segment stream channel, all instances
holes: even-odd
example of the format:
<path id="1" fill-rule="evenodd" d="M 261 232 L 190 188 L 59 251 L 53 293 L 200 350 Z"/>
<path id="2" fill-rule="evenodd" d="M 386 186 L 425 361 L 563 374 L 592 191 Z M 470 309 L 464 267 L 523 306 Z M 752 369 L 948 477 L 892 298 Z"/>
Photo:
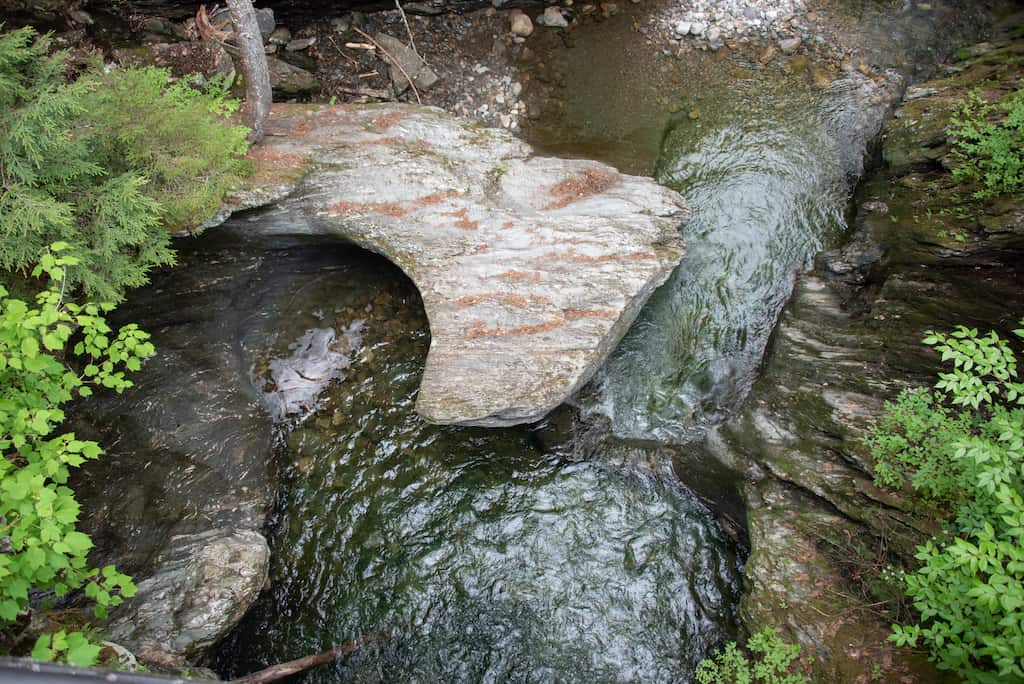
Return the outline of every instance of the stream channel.
<path id="1" fill-rule="evenodd" d="M 233 677 L 368 635 L 384 633 L 345 661 L 308 672 L 304 682 L 361 681 L 688 681 L 698 661 L 737 635 L 743 548 L 703 502 L 738 488 L 730 476 L 684 473 L 701 433 L 739 407 L 752 382 L 797 273 L 809 267 L 814 253 L 839 239 L 864 149 L 850 132 L 864 105 L 861 94 L 840 79 L 825 87 L 805 62 L 792 69 L 762 68 L 739 57 L 698 53 L 683 61 L 643 46 L 624 16 L 577 32 L 567 59 L 571 83 L 557 121 L 541 119 L 526 136 L 544 152 L 601 158 L 628 172 L 648 173 L 687 196 L 694 217 L 683 229 L 688 252 L 594 381 L 573 402 L 539 425 L 492 430 L 428 426 L 412 410 L 430 335 L 417 291 L 397 267 L 356 247 L 279 234 L 272 211 L 237 217 L 199 239 L 179 242 L 180 264 L 131 297 L 121 315 L 153 332 L 155 345 L 219 350 L 276 420 L 275 461 L 278 495 L 266 529 L 272 555 L 269 586 L 235 631 L 216 650 L 215 668 Z M 299 399 L 290 416 L 264 384 L 291 354 L 327 343 L 342 369 L 317 401 Z M 167 311 L 177 294 L 199 295 L 197 305 L 231 310 L 184 341 L 173 321 L 210 317 L 210 311 Z"/>

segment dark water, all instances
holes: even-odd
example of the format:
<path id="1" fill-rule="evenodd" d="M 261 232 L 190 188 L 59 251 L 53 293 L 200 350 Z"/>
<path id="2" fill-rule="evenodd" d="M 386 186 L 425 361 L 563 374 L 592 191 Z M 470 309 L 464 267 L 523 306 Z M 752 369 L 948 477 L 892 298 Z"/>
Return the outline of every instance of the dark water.
<path id="1" fill-rule="evenodd" d="M 605 449 L 601 457 L 577 462 L 544 447 L 531 428 L 492 430 L 435 427 L 421 421 L 412 410 L 430 336 L 417 292 L 399 270 L 359 250 L 333 249 L 330 272 L 323 273 L 324 248 L 313 245 L 289 247 L 287 259 L 262 260 L 260 269 L 289 271 L 286 329 L 273 347 L 281 355 L 286 339 L 301 336 L 306 326 L 343 328 L 362 320 L 362 340 L 343 379 L 331 385 L 315 412 L 282 432 L 278 453 L 282 492 L 268 530 L 273 556 L 270 588 L 221 650 L 220 669 L 232 676 L 372 634 L 387 633 L 342 665 L 311 671 L 305 681 L 658 681 L 686 678 L 700 658 L 734 634 L 740 559 L 703 506 L 672 476 L 669 463 L 651 465 Z M 321 269 L 298 270 L 304 254 Z M 259 278 L 283 288 L 280 276 Z"/>

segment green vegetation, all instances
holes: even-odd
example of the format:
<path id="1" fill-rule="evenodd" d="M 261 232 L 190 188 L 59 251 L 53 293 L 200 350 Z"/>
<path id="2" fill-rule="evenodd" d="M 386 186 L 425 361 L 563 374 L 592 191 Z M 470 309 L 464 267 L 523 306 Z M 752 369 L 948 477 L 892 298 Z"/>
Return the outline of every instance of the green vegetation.
<path id="1" fill-rule="evenodd" d="M 94 603 L 94 613 L 99 617 L 136 591 L 131 579 L 110 566 L 99 569 L 88 567 L 86 557 L 93 544 L 89 537 L 76 529 L 80 507 L 67 483 L 71 469 L 100 456 L 101 448 L 94 442 L 77 439 L 73 433 L 54 434 L 65 417 L 62 406 L 73 399 L 90 396 L 97 386 L 120 392 L 131 385 L 124 372 L 139 369 L 142 360 L 154 352 L 147 335 L 132 324 L 113 332 L 103 316 L 113 305 L 77 305 L 63 300 L 68 269 L 78 266 L 76 257 L 63 254 L 69 245 L 58 243 L 44 253 L 31 275 L 49 278 L 51 284 L 37 296 L 35 307 L 13 297 L 0 285 L 0 454 L 0 518 L 2 522 L 3 552 L 0 556 L 0 625 L 8 631 L 20 627 L 19 618 L 31 610 L 29 590 L 41 591 L 58 598 L 79 591 Z M 60 656 L 75 664 L 92 664 L 100 649 L 85 632 L 75 631 L 41 636 L 32 655 L 45 658 Z"/>
<path id="2" fill-rule="evenodd" d="M 66 242 L 77 264 L 67 270 L 68 287 L 81 290 L 92 301 L 121 301 L 126 289 L 144 284 L 152 267 L 174 263 L 168 232 L 194 228 L 215 212 L 225 192 L 247 172 L 245 127 L 226 125 L 222 119 L 237 107 L 215 83 L 203 93 L 184 81 L 171 82 L 167 71 L 151 68 L 106 71 L 98 62 L 71 83 L 66 83 L 63 53 L 48 55 L 49 41 L 26 28 L 0 35 L 0 268 L 28 273 L 46 246 L 57 241 Z"/>
<path id="3" fill-rule="evenodd" d="M 925 646 L 940 669 L 953 670 L 970 682 L 1021 681 L 1024 677 L 1024 429 L 1024 383 L 1018 382 L 1017 359 L 1007 342 L 994 333 L 982 336 L 977 330 L 960 326 L 950 335 L 930 332 L 923 342 L 935 348 L 952 367 L 941 374 L 933 390 L 907 390 L 888 406 L 883 420 L 866 439 L 875 459 L 878 484 L 896 487 L 908 484 L 923 500 L 946 514 L 952 529 L 917 549 L 918 570 L 902 574 L 906 592 L 919 614 L 918 624 L 896 625 L 890 639 L 900 646 Z M 1015 330 L 1016 337 L 1024 338 L 1024 330 Z"/>
<path id="4" fill-rule="evenodd" d="M 63 53 L 50 54 L 50 41 L 27 28 L 0 34 L 0 268 L 21 274 L 38 293 L 32 305 L 0 285 L 0 523 L 0 642 L 6 652 L 21 655 L 29 651 L 24 639 L 34 635 L 28 617 L 44 612 L 49 624 L 30 651 L 35 658 L 85 665 L 95 663 L 101 650 L 95 630 L 69 614 L 47 613 L 56 601 L 90 604 L 97 618 L 135 593 L 133 581 L 114 567 L 92 568 L 87 560 L 93 541 L 76 527 L 81 509 L 67 483 L 72 469 L 102 454 L 97 444 L 60 431 L 66 402 L 90 396 L 97 387 L 121 392 L 131 385 L 124 373 L 140 369 L 141 361 L 154 352 L 147 335 L 132 324 L 113 331 L 104 318 L 114 304 L 75 304 L 72 297 L 81 293 L 86 301 L 120 301 L 127 289 L 144 284 L 152 267 L 174 263 L 170 232 L 194 229 L 217 210 L 224 194 L 250 170 L 245 157 L 247 129 L 224 121 L 238 106 L 216 82 L 200 90 L 157 69 L 106 70 L 98 60 L 72 81 L 68 78 Z"/>
<path id="5" fill-rule="evenodd" d="M 799 646 L 786 643 L 781 639 L 773 628 L 766 628 L 751 636 L 746 646 L 750 653 L 750 658 L 733 641 L 712 659 L 705 659 L 700 663 L 696 672 L 696 679 L 699 684 L 807 684 L 809 680 L 803 675 L 792 671 L 799 658 L 800 650 Z"/>
<path id="6" fill-rule="evenodd" d="M 998 104 L 988 104 L 975 91 L 961 100 L 951 120 L 951 136 L 954 146 L 953 154 L 960 164 L 953 170 L 953 177 L 962 181 L 980 182 L 983 187 L 974 193 L 976 198 L 983 199 L 1002 194 L 1021 192 L 1024 188 L 1024 88 L 1007 96 Z"/>

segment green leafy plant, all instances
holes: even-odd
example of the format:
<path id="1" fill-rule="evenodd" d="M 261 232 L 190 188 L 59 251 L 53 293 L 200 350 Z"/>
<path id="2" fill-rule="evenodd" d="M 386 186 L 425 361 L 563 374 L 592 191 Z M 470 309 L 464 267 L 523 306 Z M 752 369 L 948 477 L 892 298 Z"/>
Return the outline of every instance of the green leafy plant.
<path id="1" fill-rule="evenodd" d="M 998 104 L 987 103 L 975 92 L 969 93 L 958 104 L 950 123 L 950 136 L 954 146 L 953 153 L 959 164 L 953 171 L 954 179 L 981 182 L 982 187 L 974 193 L 976 198 L 983 199 L 1006 193 L 1019 193 L 1024 187 L 1024 88 L 1007 96 Z"/>
<path id="2" fill-rule="evenodd" d="M 103 316 L 113 305 L 79 305 L 64 301 L 67 269 L 79 265 L 66 244 L 56 243 L 40 257 L 32 275 L 37 278 L 49 278 L 50 285 L 38 295 L 34 306 L 13 297 L 0 285 L 0 454 L 0 598 L 0 626 L 12 624 L 33 607 L 30 591 L 60 598 L 78 591 L 93 602 L 95 616 L 106 617 L 107 610 L 133 595 L 136 589 L 131 579 L 111 566 L 90 569 L 86 558 L 93 544 L 89 536 L 76 529 L 80 507 L 67 483 L 71 469 L 103 453 L 94 441 L 78 440 L 74 433 L 54 434 L 64 419 L 63 405 L 75 398 L 90 396 L 97 386 L 120 392 L 131 385 L 124 373 L 140 368 L 142 360 L 154 352 L 147 335 L 132 324 L 113 331 Z M 98 651 L 83 631 L 40 636 L 33 653 L 39 657 L 62 657 L 76 664 L 92 664 Z"/>
<path id="3" fill-rule="evenodd" d="M 784 642 L 773 628 L 765 628 L 750 637 L 747 643 L 750 656 L 738 647 L 735 642 L 731 642 L 713 658 L 701 661 L 695 674 L 698 684 L 806 684 L 810 681 L 802 674 L 793 671 L 800 654 L 799 646 Z"/>
<path id="4" fill-rule="evenodd" d="M 65 241 L 78 263 L 67 270 L 68 287 L 81 289 L 94 301 L 120 301 L 126 289 L 144 284 L 152 267 L 174 263 L 169 231 L 194 228 L 215 212 L 225 192 L 249 169 L 244 159 L 246 128 L 226 125 L 223 120 L 237 105 L 216 85 L 201 93 L 183 81 L 171 83 L 168 72 L 156 69 L 105 69 L 97 62 L 75 81 L 65 82 L 64 53 L 49 54 L 50 41 L 26 28 L 0 34 L 0 268 L 29 273 L 40 253 L 52 242 Z"/>
<path id="5" fill-rule="evenodd" d="M 924 499 L 938 505 L 951 519 L 953 529 L 918 548 L 915 558 L 921 565 L 916 571 L 902 574 L 906 592 L 920 616 L 916 624 L 896 625 L 890 638 L 899 646 L 926 646 L 939 668 L 956 671 L 969 682 L 1024 681 L 1024 432 L 1024 393 L 1018 379 L 1017 360 L 1008 343 L 996 334 L 980 335 L 978 330 L 959 326 L 951 335 L 929 332 L 924 342 L 935 348 L 952 367 L 941 374 L 932 391 L 905 391 L 894 404 L 888 404 L 884 418 L 865 440 L 873 452 L 878 484 L 901 487 L 906 481 Z M 1015 330 L 1014 335 L 1024 339 L 1024 330 Z"/>

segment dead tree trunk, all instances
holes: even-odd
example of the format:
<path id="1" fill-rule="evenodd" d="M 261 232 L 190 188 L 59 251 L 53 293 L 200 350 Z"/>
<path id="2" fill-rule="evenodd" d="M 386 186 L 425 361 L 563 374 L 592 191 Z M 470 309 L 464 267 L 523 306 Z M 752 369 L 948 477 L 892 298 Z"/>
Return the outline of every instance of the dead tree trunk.
<path id="1" fill-rule="evenodd" d="M 226 0 L 231 16 L 240 53 L 241 66 L 246 86 L 246 111 L 252 132 L 248 138 L 254 142 L 263 138 L 265 124 L 272 104 L 272 94 L 268 67 L 262 39 L 251 0 Z"/>

